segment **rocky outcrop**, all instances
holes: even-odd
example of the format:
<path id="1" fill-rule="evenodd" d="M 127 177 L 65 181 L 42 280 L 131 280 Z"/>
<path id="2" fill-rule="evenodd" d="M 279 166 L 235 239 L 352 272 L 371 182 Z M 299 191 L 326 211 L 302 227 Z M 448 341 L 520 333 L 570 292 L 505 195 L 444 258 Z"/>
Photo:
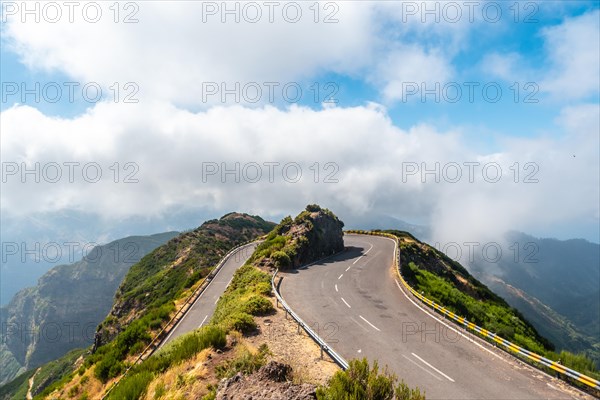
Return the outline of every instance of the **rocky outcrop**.
<path id="1" fill-rule="evenodd" d="M 258 265 L 262 267 L 285 269 L 300 267 L 344 250 L 343 229 L 344 224 L 329 210 L 316 205 L 310 205 L 294 219 L 290 217 L 285 217 L 256 252 L 264 257 L 258 261 Z"/>
<path id="2" fill-rule="evenodd" d="M 316 399 L 316 386 L 309 384 L 294 384 L 289 381 L 292 369 L 289 365 L 272 361 L 262 367 L 255 373 L 249 376 L 245 376 L 239 373 L 231 378 L 221 381 L 218 387 L 216 397 L 217 400 L 250 400 L 256 399 L 267 400 L 312 400 Z"/>

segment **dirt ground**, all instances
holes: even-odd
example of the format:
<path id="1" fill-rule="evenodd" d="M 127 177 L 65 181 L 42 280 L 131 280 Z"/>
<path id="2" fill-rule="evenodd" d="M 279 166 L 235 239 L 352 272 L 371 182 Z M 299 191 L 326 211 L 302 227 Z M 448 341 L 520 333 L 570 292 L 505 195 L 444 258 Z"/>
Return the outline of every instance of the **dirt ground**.
<path id="1" fill-rule="evenodd" d="M 320 348 L 306 333 L 302 328 L 298 334 L 298 325 L 289 315 L 286 319 L 286 312 L 279 306 L 274 314 L 261 317 L 255 317 L 260 333 L 246 338 L 247 342 L 258 348 L 261 344 L 266 343 L 272 354 L 271 359 L 283 363 L 291 365 L 293 369 L 294 383 L 312 383 L 317 385 L 326 384 L 328 380 L 339 368 L 335 362 L 324 352 L 322 360 Z M 272 299 L 274 307 L 276 299 Z"/>

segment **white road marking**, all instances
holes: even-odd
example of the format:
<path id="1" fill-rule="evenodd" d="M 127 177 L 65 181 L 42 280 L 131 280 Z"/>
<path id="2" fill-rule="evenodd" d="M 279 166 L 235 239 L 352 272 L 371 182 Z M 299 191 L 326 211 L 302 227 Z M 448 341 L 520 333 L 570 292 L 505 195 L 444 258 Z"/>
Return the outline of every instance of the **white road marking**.
<path id="1" fill-rule="evenodd" d="M 436 379 L 440 381 L 442 381 L 442 379 L 429 370 L 417 363 L 416 362 L 405 355 L 403 354 L 402 356 L 409 361 L 419 368 L 426 372 Z"/>
<path id="2" fill-rule="evenodd" d="M 411 353 L 412 355 L 428 366 L 432 369 L 439 373 L 439 374 L 443 376 L 447 379 L 452 382 L 456 382 L 454 380 L 444 373 L 430 364 L 414 353 Z"/>
<path id="3" fill-rule="evenodd" d="M 203 291 L 197 298 L 193 303 L 188 310 L 192 309 L 204 294 L 208 288 L 214 281 L 217 276 L 223 269 L 224 265 L 221 269 L 219 269 L 215 275 L 212 280 L 210 280 L 208 284 Z M 187 312 L 176 324 L 171 330 L 165 339 L 160 343 L 159 348 L 161 348 L 170 338 L 176 330 L 178 326 L 181 322 L 187 316 Z M 224 263 L 226 263 L 233 255 L 238 253 L 240 251 L 230 255 Z M 246 247 L 253 247 L 254 245 L 252 244 Z"/>
<path id="4" fill-rule="evenodd" d="M 343 276 L 343 274 L 341 274 L 338 278 L 338 280 L 342 278 Z"/>
<path id="5" fill-rule="evenodd" d="M 232 277 L 227 284 L 226 287 L 228 287 L 231 283 L 233 279 L 233 275 Z"/>
<path id="6" fill-rule="evenodd" d="M 352 308 L 351 307 L 342 296 L 341 300 L 345 303 L 348 308 Z"/>
<path id="7" fill-rule="evenodd" d="M 364 316 L 359 315 L 360 318 L 367 323 L 372 327 L 378 331 L 382 331 L 380 329 L 375 326 L 363 317 Z"/>
<path id="8" fill-rule="evenodd" d="M 560 390 L 551 384 L 549 383 L 546 384 L 551 388 L 555 390 L 560 391 Z"/>
<path id="9" fill-rule="evenodd" d="M 219 297 L 217 297 L 214 303 L 216 305 L 219 299 Z"/>
<path id="10" fill-rule="evenodd" d="M 350 271 L 348 270 L 352 267 L 350 265 L 348 268 L 347 267 L 345 271 L 347 271 L 345 272 Z"/>
<path id="11" fill-rule="evenodd" d="M 371 244 L 371 246 L 366 252 L 356 259 L 353 263 L 353 265 L 355 264 L 363 257 L 373 248 L 373 244 Z"/>
<path id="12" fill-rule="evenodd" d="M 415 306 L 435 320 L 437 321 L 462 337 L 486 351 L 497 358 L 506 361 L 506 360 L 472 339 L 437 317 L 432 314 L 418 304 L 406 294 L 397 280 L 396 279 L 396 284 L 403 295 Z"/>
<path id="13" fill-rule="evenodd" d="M 202 326 L 208 317 L 208 315 L 206 315 L 199 326 L 200 327 Z"/>
<path id="14" fill-rule="evenodd" d="M 349 318 L 359 326 L 363 329 L 366 331 L 364 332 L 370 332 L 367 328 L 360 323 L 351 316 Z"/>
<path id="15" fill-rule="evenodd" d="M 356 352 L 361 353 L 363 351 L 360 349 Z"/>
<path id="16" fill-rule="evenodd" d="M 339 292 L 337 284 L 335 284 L 335 288 L 336 292 Z"/>

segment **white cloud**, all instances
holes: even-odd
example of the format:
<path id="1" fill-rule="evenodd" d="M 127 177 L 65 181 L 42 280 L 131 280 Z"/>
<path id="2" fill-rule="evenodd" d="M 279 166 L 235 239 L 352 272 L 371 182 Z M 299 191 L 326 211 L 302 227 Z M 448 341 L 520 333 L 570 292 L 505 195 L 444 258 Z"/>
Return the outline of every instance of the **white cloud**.
<path id="1" fill-rule="evenodd" d="M 82 82 L 97 82 L 106 88 L 114 83 L 137 82 L 141 97 L 197 106 L 201 104 L 202 82 L 227 82 L 231 85 L 235 82 L 284 82 L 305 79 L 323 70 L 352 74 L 370 62 L 370 54 L 373 37 L 370 5 L 338 3 L 339 10 L 331 10 L 320 4 L 319 23 L 314 22 L 315 14 L 308 3 L 302 3 L 302 16 L 297 23 L 289 23 L 284 19 L 283 2 L 273 10 L 273 23 L 269 23 L 269 9 L 259 1 L 262 17 L 258 23 L 250 23 L 243 13 L 238 24 L 232 15 L 225 16 L 229 22 L 222 24 L 220 11 L 215 15 L 207 15 L 203 8 L 205 3 L 212 3 L 220 9 L 227 3 L 219 2 L 140 2 L 136 17 L 140 23 L 114 23 L 109 3 L 104 4 L 103 18 L 93 25 L 79 17 L 72 23 L 44 23 L 20 23 L 18 18 L 9 18 L 3 32 L 6 42 L 30 68 L 62 72 Z M 339 23 L 322 23 L 324 17 L 335 11 Z M 286 13 L 288 19 L 295 14 L 291 10 Z M 242 2 L 236 2 L 240 11 Z M 201 21 L 205 14 L 206 22 Z"/>
<path id="2" fill-rule="evenodd" d="M 87 183 L 77 174 L 74 183 L 68 183 L 65 176 L 59 183 L 33 183 L 21 184 L 17 176 L 8 176 L 2 192 L 2 213 L 10 217 L 68 210 L 87 212 L 118 219 L 133 216 L 160 217 L 174 208 L 185 210 L 200 206 L 217 210 L 248 210 L 266 215 L 283 214 L 312 202 L 322 203 L 333 209 L 359 214 L 372 212 L 377 206 L 377 212 L 417 218 L 430 216 L 438 238 L 500 234 L 509 229 L 531 230 L 579 219 L 598 215 L 598 171 L 589 171 L 589 165 L 598 165 L 598 108 L 591 105 L 566 109 L 559 121 L 566 134 L 559 139 L 511 139 L 502 143 L 502 152 L 490 154 L 475 153 L 459 131 L 441 132 L 430 126 L 418 124 L 406 132 L 394 126 L 383 109 L 377 106 L 315 110 L 295 106 L 283 111 L 275 108 L 214 107 L 204 112 L 192 113 L 162 103 L 126 105 L 100 104 L 84 115 L 71 119 L 50 118 L 27 106 L 18 106 L 3 112 L 2 160 L 6 162 L 41 163 L 75 161 L 100 163 L 104 176 L 99 183 Z M 298 183 L 283 179 L 281 167 L 275 168 L 275 183 L 268 182 L 268 168 L 262 167 L 263 178 L 257 183 L 235 182 L 232 174 L 222 182 L 218 175 L 202 180 L 203 162 L 227 163 L 231 169 L 236 161 L 243 166 L 251 162 L 301 163 L 303 175 Z M 120 162 L 120 182 L 125 177 L 124 163 L 133 161 L 139 166 L 138 183 L 114 183 L 111 165 Z M 482 166 L 493 162 L 502 167 L 502 180 L 496 184 L 484 180 Z M 525 166 L 527 162 L 536 162 L 538 183 L 524 184 L 524 179 L 534 170 Z M 334 176 L 339 183 L 322 183 L 335 168 L 323 169 L 326 162 L 334 162 L 340 169 Z M 462 177 L 458 183 L 450 183 L 455 170 L 445 168 L 451 161 L 460 164 Z M 463 163 L 470 161 L 481 163 L 474 171 L 475 183 L 468 183 L 468 169 Z M 402 165 L 418 167 L 421 171 L 413 175 L 402 176 Z M 434 169 L 439 162 L 438 184 L 432 174 L 424 175 L 422 169 Z M 313 162 L 320 162 L 319 184 L 314 182 Z M 519 177 L 509 168 L 519 162 Z M 494 177 L 494 169 L 488 171 L 487 178 Z"/>
<path id="3" fill-rule="evenodd" d="M 542 89 L 548 91 L 557 97 L 569 99 L 579 99 L 591 95 L 597 95 L 600 85 L 600 29 L 600 10 L 596 10 L 578 17 L 565 20 L 561 25 L 547 28 L 543 30 L 549 57 L 550 71 L 541 84 Z"/>
<path id="4" fill-rule="evenodd" d="M 453 74 L 450 61 L 437 49 L 426 51 L 417 46 L 404 46 L 391 52 L 381 59 L 376 68 L 371 79 L 383 87 L 382 92 L 385 99 L 389 101 L 399 100 L 406 101 L 409 94 L 420 93 L 434 89 L 438 85 L 442 86 L 450 80 Z M 414 98 L 419 96 L 410 96 Z"/>
<path id="5" fill-rule="evenodd" d="M 541 30 L 541 36 L 544 41 L 544 63 L 533 65 L 525 55 L 517 53 L 505 53 L 491 52 L 484 57 L 481 63 L 481 67 L 485 74 L 511 82 L 536 82 L 539 86 L 541 92 L 549 95 L 555 100 L 565 103 L 575 100 L 582 100 L 599 93 L 600 79 L 598 72 L 600 68 L 600 10 L 594 10 L 577 17 L 567 18 L 560 25 L 546 27 Z"/>

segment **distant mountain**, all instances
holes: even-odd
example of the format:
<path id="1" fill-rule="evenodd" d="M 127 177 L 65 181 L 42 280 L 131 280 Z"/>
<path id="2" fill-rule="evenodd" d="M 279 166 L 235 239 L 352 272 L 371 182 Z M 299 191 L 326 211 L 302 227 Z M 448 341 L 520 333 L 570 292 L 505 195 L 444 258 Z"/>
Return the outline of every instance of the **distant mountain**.
<path id="1" fill-rule="evenodd" d="M 527 255 L 522 254 L 515 258 L 513 253 L 492 264 L 477 257 L 470 267 L 472 273 L 524 314 L 544 336 L 548 337 L 558 349 L 564 349 L 574 352 L 584 352 L 600 366 L 600 245 L 580 239 L 562 241 L 555 239 L 541 239 L 519 232 L 511 232 L 506 235 L 506 242 L 510 244 L 517 243 L 521 249 L 528 245 Z"/>
<path id="2" fill-rule="evenodd" d="M 117 240 L 105 245 L 96 247 L 80 261 L 73 264 L 56 266 L 43 275 L 36 286 L 24 289 L 18 292 L 7 306 L 0 308 L 0 315 L 2 330 L 2 340 L 0 346 L 0 384 L 9 381 L 22 372 L 64 355 L 71 349 L 88 346 L 93 343 L 95 329 L 110 310 L 116 290 L 131 266 L 153 250 L 177 235 L 176 231 L 146 236 L 133 236 Z"/>
<path id="3" fill-rule="evenodd" d="M 208 220 L 196 229 L 182 233 L 143 258 L 130 269 L 116 291 L 112 308 L 97 330 L 94 341 L 93 351 L 110 342 L 127 328 L 134 321 L 150 325 L 157 329 L 161 327 L 161 318 L 167 318 L 174 311 L 174 303 L 183 293 L 209 274 L 223 256 L 234 247 L 248 241 L 253 240 L 270 232 L 276 224 L 264 220 L 258 216 L 232 212 L 218 219 Z M 141 322 L 142 316 L 147 317 Z"/>

